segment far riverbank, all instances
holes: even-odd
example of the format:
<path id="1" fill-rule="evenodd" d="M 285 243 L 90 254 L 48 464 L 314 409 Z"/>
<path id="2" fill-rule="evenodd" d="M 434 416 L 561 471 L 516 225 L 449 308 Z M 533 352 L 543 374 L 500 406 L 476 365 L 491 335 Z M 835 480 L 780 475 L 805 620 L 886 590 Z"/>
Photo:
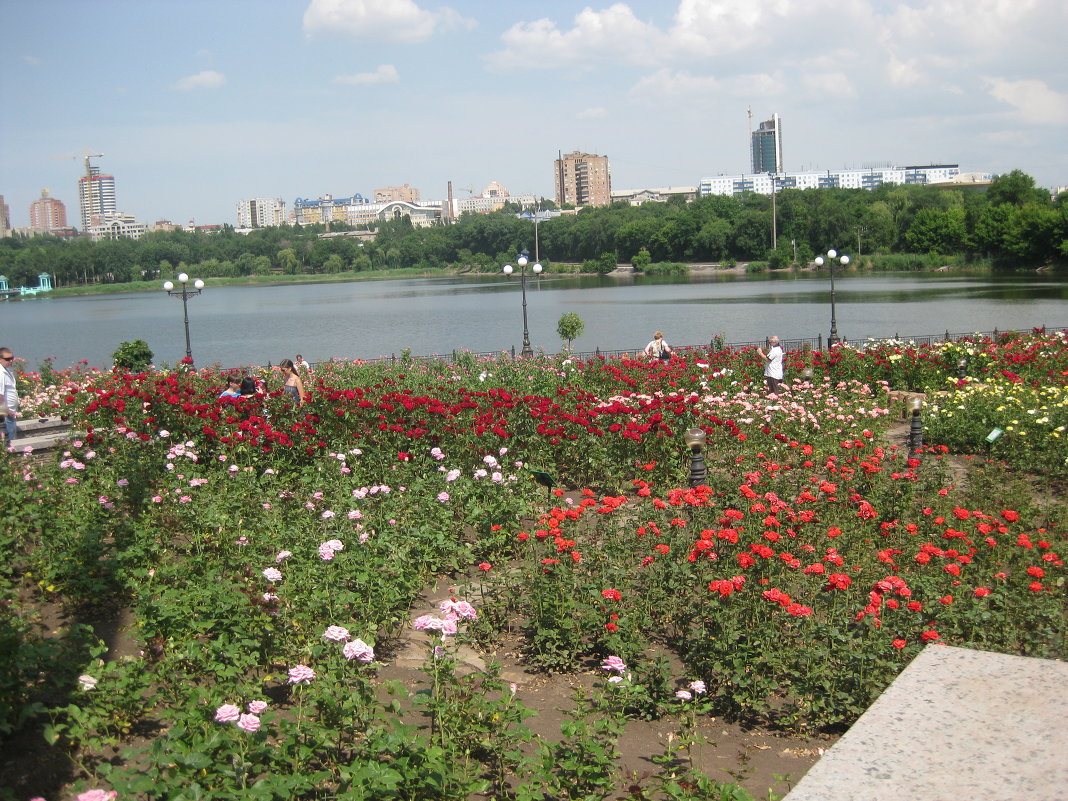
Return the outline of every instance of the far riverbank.
<path id="1" fill-rule="evenodd" d="M 325 284 L 416 278 L 445 278 L 491 274 L 465 268 L 443 267 L 439 269 L 407 268 L 315 274 L 276 274 L 233 277 L 208 277 L 196 275 L 195 267 L 189 269 L 190 278 L 202 278 L 208 287 L 268 287 L 294 285 Z M 819 272 L 820 268 L 813 264 L 770 270 L 765 262 L 704 262 L 686 264 L 683 270 L 656 272 L 655 267 L 647 273 L 636 270 L 630 263 L 622 263 L 606 275 L 625 276 L 680 274 L 686 272 L 699 275 L 717 274 L 738 276 Z M 58 287 L 43 295 L 13 296 L 8 300 L 30 300 L 40 297 L 72 297 L 126 293 L 160 292 L 163 278 L 155 280 Z M 950 272 L 960 275 L 975 276 L 992 275 L 996 273 L 988 259 L 967 264 L 952 264 L 937 262 L 937 266 L 906 270 L 919 273 Z M 558 262 L 547 265 L 544 275 L 593 276 L 599 273 L 583 271 L 581 263 Z M 879 274 L 887 270 L 874 268 L 869 256 L 860 263 L 837 269 L 835 274 Z M 1046 273 L 1048 268 L 1041 267 L 1027 272 Z"/>

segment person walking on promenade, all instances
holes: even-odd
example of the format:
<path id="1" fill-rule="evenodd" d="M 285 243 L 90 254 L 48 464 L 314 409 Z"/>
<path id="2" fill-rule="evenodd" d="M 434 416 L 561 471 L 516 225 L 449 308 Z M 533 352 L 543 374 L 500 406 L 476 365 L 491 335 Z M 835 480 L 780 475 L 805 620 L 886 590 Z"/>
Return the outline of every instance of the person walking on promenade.
<path id="1" fill-rule="evenodd" d="M 669 345 L 664 338 L 664 334 L 660 331 L 655 331 L 653 340 L 648 344 L 644 350 L 646 356 L 666 361 L 670 359 L 672 355 L 672 351 Z"/>
<path id="2" fill-rule="evenodd" d="M 4 418 L 7 442 L 6 447 L 10 448 L 18 433 L 16 419 L 18 415 L 19 401 L 15 376 L 12 365 L 14 358 L 12 351 L 6 347 L 0 347 L 0 413 Z"/>
<path id="3" fill-rule="evenodd" d="M 306 395 L 304 384 L 296 369 L 293 361 L 289 359 L 283 359 L 279 364 L 284 379 L 283 390 L 290 398 L 295 403 L 304 403 Z"/>
<path id="4" fill-rule="evenodd" d="M 758 352 L 765 361 L 764 376 L 769 393 L 778 395 L 778 390 L 784 376 L 784 368 L 783 363 L 784 353 L 779 344 L 779 337 L 772 334 L 768 339 L 768 348 L 767 352 L 758 347 Z"/>

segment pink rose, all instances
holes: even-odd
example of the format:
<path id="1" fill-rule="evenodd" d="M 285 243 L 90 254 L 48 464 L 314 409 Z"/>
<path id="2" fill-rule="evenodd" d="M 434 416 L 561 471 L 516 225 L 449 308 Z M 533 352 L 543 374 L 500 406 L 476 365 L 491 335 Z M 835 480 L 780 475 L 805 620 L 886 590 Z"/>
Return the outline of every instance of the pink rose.
<path id="1" fill-rule="evenodd" d="M 254 714 L 242 714 L 237 722 L 237 726 L 246 732 L 253 733 L 259 730 L 261 724 L 258 716 Z"/>
<path id="2" fill-rule="evenodd" d="M 242 711 L 236 706 L 231 704 L 224 704 L 217 708 L 214 719 L 218 722 L 233 722 L 239 720 Z"/>

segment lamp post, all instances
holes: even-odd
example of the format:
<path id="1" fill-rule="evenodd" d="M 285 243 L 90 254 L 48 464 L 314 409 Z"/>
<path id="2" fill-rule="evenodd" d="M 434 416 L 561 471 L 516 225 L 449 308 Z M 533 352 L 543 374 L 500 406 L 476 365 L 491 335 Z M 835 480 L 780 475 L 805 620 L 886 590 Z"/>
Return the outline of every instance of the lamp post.
<path id="1" fill-rule="evenodd" d="M 829 249 L 826 255 L 826 262 L 823 256 L 816 257 L 815 262 L 818 267 L 822 267 L 824 263 L 828 263 L 830 274 L 831 300 L 831 325 L 828 340 L 828 348 L 832 347 L 840 342 L 837 330 L 836 319 L 836 300 L 834 278 L 836 261 L 845 267 L 850 262 L 849 256 L 843 254 L 841 257 L 835 249 Z"/>
<path id="2" fill-rule="evenodd" d="M 522 298 L 523 332 L 523 346 L 521 352 L 521 356 L 532 356 L 533 352 L 530 343 L 527 316 L 526 283 L 527 276 L 526 271 L 529 253 L 525 248 L 519 255 L 516 262 L 519 267 L 520 271 Z M 535 261 L 531 268 L 532 274 L 539 274 L 542 270 L 541 262 Z M 511 275 L 514 271 L 512 264 L 505 264 L 502 271 L 507 275 Z"/>
<path id="3" fill-rule="evenodd" d="M 185 273 L 181 273 L 176 277 L 182 288 L 176 290 L 172 281 L 164 281 L 163 288 L 169 295 L 181 298 L 183 304 L 184 324 L 187 363 L 192 365 L 193 361 L 191 351 L 187 302 L 188 298 L 201 294 L 204 287 L 204 281 L 196 278 L 193 283 L 194 289 L 188 289 L 189 276 Z"/>
<path id="4" fill-rule="evenodd" d="M 691 453 L 691 461 L 688 482 L 689 486 L 693 489 L 707 481 L 707 470 L 704 459 L 703 452 L 707 436 L 705 430 L 698 428 L 691 428 L 684 433 L 684 441 Z"/>
<path id="5" fill-rule="evenodd" d="M 774 172 L 769 172 L 769 176 L 771 181 L 771 202 L 772 224 L 772 251 L 777 250 L 777 225 L 776 196 L 777 174 Z"/>
<path id="6" fill-rule="evenodd" d="M 532 221 L 534 225 L 535 251 L 535 263 L 540 265 L 539 244 L 539 235 L 538 231 L 539 217 L 539 202 L 537 198 L 535 198 Z"/>

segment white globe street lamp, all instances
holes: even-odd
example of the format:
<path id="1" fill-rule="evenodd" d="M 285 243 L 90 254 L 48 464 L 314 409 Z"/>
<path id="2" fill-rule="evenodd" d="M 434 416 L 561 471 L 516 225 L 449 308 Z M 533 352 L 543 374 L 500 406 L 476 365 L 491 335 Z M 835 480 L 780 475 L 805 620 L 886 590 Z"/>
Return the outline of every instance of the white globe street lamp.
<path id="1" fill-rule="evenodd" d="M 175 289 L 174 282 L 168 281 L 163 283 L 163 288 L 169 295 L 181 298 L 183 305 L 185 339 L 186 347 L 186 363 L 192 367 L 193 362 L 191 351 L 187 302 L 188 298 L 199 295 L 205 286 L 204 281 L 198 278 L 193 281 L 193 289 L 188 289 L 189 276 L 185 273 L 180 273 L 177 277 L 181 289 Z"/>
<path id="2" fill-rule="evenodd" d="M 526 270 L 529 253 L 525 248 L 519 255 L 516 262 L 520 270 L 522 297 L 523 335 L 523 346 L 521 352 L 521 356 L 532 356 L 533 352 L 530 344 L 527 317 L 526 284 L 527 275 Z M 531 272 L 536 275 L 543 271 L 542 265 L 537 260 L 531 267 Z M 505 274 L 510 276 L 514 271 L 512 264 L 506 264 L 502 269 Z"/>
<path id="3" fill-rule="evenodd" d="M 826 262 L 829 267 L 830 275 L 831 299 L 831 321 L 830 334 L 828 340 L 828 348 L 837 345 L 840 341 L 837 330 L 836 319 L 836 302 L 834 278 L 836 261 L 844 267 L 850 263 L 849 255 L 839 255 L 835 249 L 831 249 L 827 251 L 826 261 L 822 255 L 815 258 L 815 264 L 821 268 Z"/>

